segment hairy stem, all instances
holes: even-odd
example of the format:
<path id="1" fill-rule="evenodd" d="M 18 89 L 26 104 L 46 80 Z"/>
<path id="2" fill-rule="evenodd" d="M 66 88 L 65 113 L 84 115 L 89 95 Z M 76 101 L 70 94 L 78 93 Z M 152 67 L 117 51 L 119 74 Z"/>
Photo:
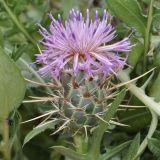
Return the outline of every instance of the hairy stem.
<path id="1" fill-rule="evenodd" d="M 141 144 L 138 151 L 136 156 L 135 159 L 135 160 L 143 153 L 147 146 L 148 142 L 148 138 L 151 138 L 155 131 L 157 127 L 158 123 L 158 117 L 156 113 L 154 111 L 150 110 L 152 115 L 152 119 L 148 133 L 146 137 Z"/>
<path id="2" fill-rule="evenodd" d="M 35 45 L 36 44 L 34 40 L 29 34 L 24 27 L 23 24 L 21 24 L 16 16 L 11 10 L 6 3 L 5 0 L 0 0 L 0 4 L 1 2 L 2 4 L 10 17 L 12 20 L 20 30 L 26 37 L 27 39 Z"/>

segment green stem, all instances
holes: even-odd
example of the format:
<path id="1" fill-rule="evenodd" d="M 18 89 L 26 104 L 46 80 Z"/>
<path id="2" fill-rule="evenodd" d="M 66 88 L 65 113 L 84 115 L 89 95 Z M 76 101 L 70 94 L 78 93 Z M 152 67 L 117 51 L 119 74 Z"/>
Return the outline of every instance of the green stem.
<path id="1" fill-rule="evenodd" d="M 145 32 L 144 45 L 144 59 L 143 70 L 145 71 L 146 66 L 147 64 L 147 60 L 146 56 L 148 52 L 150 43 L 150 32 L 152 21 L 153 6 L 154 0 L 150 0 L 149 12 L 148 13 L 147 27 Z"/>
<path id="2" fill-rule="evenodd" d="M 153 99 L 145 94 L 144 90 L 143 90 L 135 85 L 136 84 L 130 83 L 126 83 L 126 86 L 128 89 L 133 94 L 142 102 L 151 110 L 153 111 L 160 116 L 160 104 L 155 102 Z M 126 82 L 130 80 L 130 79 L 128 75 L 125 71 L 121 71 L 118 75 L 118 77 L 122 82 Z"/>
<path id="3" fill-rule="evenodd" d="M 134 158 L 135 160 L 139 157 L 141 157 L 139 156 L 143 153 L 147 146 L 148 142 L 148 138 L 151 138 L 155 131 L 157 127 L 158 123 L 158 117 L 156 113 L 151 110 L 150 110 L 152 115 L 152 119 L 150 127 L 148 133 L 146 137 L 141 144 L 137 153 L 136 157 Z"/>
<path id="4" fill-rule="evenodd" d="M 20 23 L 16 16 L 11 10 L 6 3 L 5 0 L 0 0 L 0 3 L 2 3 L 5 9 L 12 20 L 21 31 L 27 38 L 27 39 L 33 43 L 35 46 L 36 44 L 34 40 L 29 34 L 24 27 L 23 24 Z"/>
<path id="5" fill-rule="evenodd" d="M 11 160 L 10 154 L 10 150 L 9 137 L 9 128 L 6 118 L 6 116 L 4 116 L 3 121 L 3 135 L 2 133 L 4 145 L 3 148 L 3 152 L 4 160 Z"/>
<path id="6" fill-rule="evenodd" d="M 74 138 L 74 142 L 76 146 L 76 149 L 77 153 L 84 154 L 87 152 L 88 148 L 88 142 L 86 142 L 84 136 L 82 135 L 76 135 L 72 138 Z"/>
<path id="7" fill-rule="evenodd" d="M 98 130 L 94 135 L 93 139 L 93 143 L 91 147 L 89 148 L 91 148 L 90 152 L 90 156 L 92 159 L 93 160 L 98 160 L 100 157 L 100 147 L 101 149 L 100 145 L 101 147 L 101 142 L 105 131 L 106 129 L 107 128 L 100 130 L 99 128 Z"/>

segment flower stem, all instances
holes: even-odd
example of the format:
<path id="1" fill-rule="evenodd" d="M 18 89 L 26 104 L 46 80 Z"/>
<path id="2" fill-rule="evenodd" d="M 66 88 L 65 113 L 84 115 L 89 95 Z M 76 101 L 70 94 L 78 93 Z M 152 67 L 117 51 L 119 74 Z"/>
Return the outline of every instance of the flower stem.
<path id="1" fill-rule="evenodd" d="M 150 111 L 152 115 L 152 119 L 148 133 L 146 137 L 141 144 L 137 153 L 136 157 L 134 159 L 136 160 L 144 151 L 147 146 L 148 142 L 148 138 L 151 138 L 155 131 L 157 127 L 158 123 L 158 117 L 156 113 L 154 111 L 150 110 Z"/>
<path id="2" fill-rule="evenodd" d="M 16 16 L 11 10 L 6 3 L 5 0 L 0 0 L 0 3 L 2 3 L 5 9 L 12 20 L 21 31 L 26 37 L 27 39 L 35 45 L 36 45 L 36 42 L 34 40 L 29 34 L 24 27 L 23 24 L 20 23 Z"/>
<path id="3" fill-rule="evenodd" d="M 143 70 L 144 72 L 147 64 L 147 60 L 146 56 L 148 52 L 150 43 L 150 32 L 152 21 L 153 6 L 154 0 L 150 0 L 149 12 L 148 13 L 147 27 L 145 32 L 144 45 L 144 57 L 143 66 Z"/>

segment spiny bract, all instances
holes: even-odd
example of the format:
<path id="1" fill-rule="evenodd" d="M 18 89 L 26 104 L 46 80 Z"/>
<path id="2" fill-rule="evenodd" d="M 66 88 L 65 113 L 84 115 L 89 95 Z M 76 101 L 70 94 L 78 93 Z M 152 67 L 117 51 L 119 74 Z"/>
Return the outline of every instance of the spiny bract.
<path id="1" fill-rule="evenodd" d="M 60 90 L 55 92 L 56 96 L 56 97 L 53 101 L 54 105 L 59 109 L 59 112 L 57 112 L 57 116 L 60 123 L 60 127 L 63 126 L 61 129 L 64 129 L 73 133 L 77 131 L 84 131 L 84 128 L 87 127 L 87 130 L 92 128 L 96 126 L 98 122 L 99 121 L 103 121 L 106 123 L 102 118 L 103 114 L 107 111 L 108 107 L 108 96 L 111 96 L 109 91 L 108 93 L 106 88 L 108 88 L 110 84 L 109 80 L 107 83 L 104 81 L 99 80 L 101 79 L 94 79 L 92 78 L 86 79 L 84 75 L 86 73 L 82 72 L 78 72 L 76 79 L 71 73 L 65 73 L 61 76 L 59 80 Z"/>

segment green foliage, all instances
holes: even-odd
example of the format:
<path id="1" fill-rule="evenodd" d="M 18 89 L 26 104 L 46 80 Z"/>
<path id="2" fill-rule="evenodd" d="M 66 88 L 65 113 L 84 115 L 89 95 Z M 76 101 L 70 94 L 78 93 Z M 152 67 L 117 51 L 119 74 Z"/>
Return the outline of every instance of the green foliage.
<path id="1" fill-rule="evenodd" d="M 144 105 L 136 98 L 128 92 L 124 99 L 125 91 L 117 96 L 114 103 L 112 99 L 105 101 L 102 107 L 96 103 L 96 98 L 103 98 L 102 95 L 109 96 L 109 93 L 103 88 L 103 95 L 100 88 L 90 97 L 83 97 L 81 93 L 83 88 L 74 89 L 72 85 L 65 85 L 68 80 L 63 77 L 63 86 L 65 86 L 65 91 L 64 95 L 68 97 L 72 103 L 63 105 L 58 103 L 61 108 L 61 114 L 68 118 L 72 121 L 76 121 L 76 128 L 74 123 L 69 123 L 64 130 L 55 135 L 49 136 L 47 130 L 56 131 L 61 127 L 63 123 L 51 123 L 49 121 L 40 127 L 33 128 L 37 123 L 29 123 L 20 125 L 21 121 L 18 116 L 18 120 L 12 115 L 7 114 L 16 108 L 24 120 L 27 120 L 41 114 L 45 113 L 54 107 L 49 103 L 25 103 L 18 108 L 22 101 L 25 90 L 25 86 L 24 79 L 21 74 L 22 73 L 24 77 L 34 81 L 43 83 L 48 82 L 52 82 L 47 78 L 41 78 L 36 71 L 39 66 L 33 63 L 35 60 L 35 56 L 38 52 L 37 43 L 41 49 L 44 48 L 39 45 L 40 36 L 38 32 L 38 23 L 47 28 L 50 23 L 50 19 L 47 14 L 51 12 L 56 19 L 58 14 L 62 14 L 62 19 L 65 21 L 68 16 L 68 11 L 72 8 L 78 8 L 85 14 L 88 7 L 91 11 L 91 16 L 93 19 L 93 14 L 96 9 L 101 17 L 105 7 L 115 16 L 112 23 L 115 27 L 118 34 L 116 38 L 120 40 L 131 33 L 132 28 L 137 30 L 130 37 L 131 42 L 135 45 L 129 54 L 129 58 L 127 64 L 131 65 L 130 70 L 130 75 L 133 79 L 154 67 L 157 67 L 154 74 L 154 78 L 150 80 L 150 82 L 146 89 L 146 95 L 150 95 L 158 102 L 160 101 L 159 86 L 160 46 L 160 25 L 159 21 L 160 9 L 158 0 L 154 0 L 153 7 L 153 13 L 150 20 L 152 24 L 151 28 L 147 37 L 149 41 L 148 45 L 144 47 L 144 35 L 146 31 L 148 14 L 151 0 L 95 0 L 91 1 L 83 0 L 79 1 L 75 0 L 45 0 L 0 0 L 0 47 L 2 48 L 0 52 L 0 105 L 1 110 L 0 115 L 10 126 L 10 141 L 12 149 L 12 159 L 15 160 L 54 160 L 66 159 L 63 157 L 69 157 L 72 159 L 93 159 L 90 154 L 86 156 L 79 151 L 74 145 L 75 141 L 72 138 L 72 134 L 78 130 L 81 136 L 85 130 L 83 126 L 87 127 L 87 132 L 82 137 L 85 142 L 90 144 L 86 148 L 85 153 L 92 148 L 95 155 L 100 152 L 104 154 L 95 160 L 122 159 L 126 153 L 127 147 L 130 143 L 130 139 L 138 133 L 136 132 L 142 132 L 142 140 L 147 134 L 151 119 L 151 115 L 147 109 L 136 109 L 129 107 L 123 109 L 118 105 L 121 103 L 130 106 L 139 106 Z M 29 96 L 37 96 L 35 97 L 49 96 L 54 94 L 58 95 L 59 91 L 46 87 L 42 87 L 36 84 L 27 83 L 27 90 L 25 99 L 29 100 Z M 158 139 L 149 139 L 148 141 L 151 152 L 145 151 L 140 159 L 154 159 L 152 151 L 155 157 L 159 158 L 159 133 L 156 132 L 154 137 Z M 138 134 L 130 146 L 125 159 L 132 160 L 138 149 L 140 136 Z M 106 123 L 115 117 L 118 122 L 129 125 L 129 127 L 117 126 Z M 139 86 L 143 85 L 148 77 L 144 77 L 135 83 Z M 80 108 L 86 106 L 87 110 L 83 112 L 79 110 L 73 110 L 72 106 Z M 143 56 L 145 48 L 148 48 L 146 52 L 146 67 L 143 63 L 144 56 Z M 90 91 L 98 87 L 87 82 Z M 59 114 L 54 115 L 61 119 L 65 118 Z M 94 117 L 97 113 L 103 120 Z M 3 126 L 0 124 L 0 132 L 3 132 Z M 21 143 L 24 139 L 25 146 L 23 148 Z M 55 144 L 52 150 L 47 149 Z M 0 151 L 4 148 L 0 144 Z M 9 115 L 9 120 L 5 120 Z M 112 83 L 117 84 L 116 80 Z M 2 53 L 3 49 L 6 54 Z M 93 124 L 88 126 L 85 124 Z M 0 153 L 0 160 L 2 158 Z M 11 59 L 17 62 L 15 63 Z M 62 145 L 67 147 L 59 146 Z"/>
<path id="2" fill-rule="evenodd" d="M 86 160 L 90 158 L 86 156 L 78 153 L 71 149 L 65 147 L 59 146 L 53 146 L 52 148 L 61 153 L 61 154 L 74 160 Z"/>
<path id="3" fill-rule="evenodd" d="M 136 39 L 132 39 L 132 43 L 135 44 L 135 45 L 130 53 L 128 58 L 128 62 L 132 67 L 136 65 L 140 59 L 141 55 L 142 55 L 144 50 L 144 46 L 140 41 Z"/>
<path id="4" fill-rule="evenodd" d="M 22 44 L 21 46 L 17 48 L 17 46 L 13 51 L 11 57 L 14 61 L 16 61 L 21 57 L 23 53 L 25 53 L 28 48 L 29 50 L 29 45 L 25 44 Z"/>
<path id="5" fill-rule="evenodd" d="M 150 138 L 149 140 L 148 138 L 148 146 L 150 150 L 157 158 L 157 160 L 160 160 L 160 144 L 158 139 L 154 138 Z"/>
<path id="6" fill-rule="evenodd" d="M 144 35 L 146 28 L 146 18 L 142 16 L 142 13 L 139 5 L 137 1 L 135 0 L 106 0 L 106 2 L 109 7 L 109 9 L 111 9 L 115 15 L 126 23 L 131 27 L 135 27 L 140 33 Z"/>
<path id="7" fill-rule="evenodd" d="M 108 160 L 113 157 L 120 152 L 126 148 L 131 142 L 132 141 L 129 141 L 125 142 L 117 146 L 112 149 L 111 149 L 108 151 L 106 151 L 108 152 L 102 155 L 103 156 L 102 160 Z"/>
<path id="8" fill-rule="evenodd" d="M 160 88 L 160 73 L 159 73 L 155 81 L 152 86 L 152 87 L 150 91 L 150 95 L 154 97 L 157 102 L 159 102 L 160 100 L 160 96 L 159 92 Z"/>
<path id="9" fill-rule="evenodd" d="M 123 159 L 124 160 L 134 160 L 134 158 L 137 153 L 140 143 L 140 134 L 138 133 L 131 144 L 129 148 L 127 153 Z"/>
<path id="10" fill-rule="evenodd" d="M 106 112 L 103 116 L 104 119 L 107 123 L 108 121 L 108 125 L 104 122 L 102 121 L 100 122 L 98 127 L 95 130 L 93 134 L 92 143 L 91 149 L 91 153 L 93 157 L 97 158 L 99 151 L 99 147 L 100 149 L 101 142 L 104 132 L 108 129 L 109 122 L 113 117 L 115 114 L 120 104 L 124 98 L 124 97 L 126 93 L 125 89 L 123 90 L 122 90 L 113 102 Z"/>
<path id="11" fill-rule="evenodd" d="M 63 13 L 63 18 L 66 19 L 68 18 L 69 14 L 68 14 L 71 8 L 78 8 L 80 2 L 77 0 L 71 0 L 65 1 L 67 0 L 61 0 L 61 2 Z"/>
<path id="12" fill-rule="evenodd" d="M 119 106 L 123 100 L 126 94 L 126 90 L 124 88 L 118 95 L 111 105 L 108 109 L 104 115 L 104 120 L 108 122 L 109 122 L 112 117 L 113 119 L 113 117 L 115 114 Z M 102 121 L 100 125 L 101 127 L 102 123 Z M 103 125 L 104 127 L 104 122 Z"/>
<path id="13" fill-rule="evenodd" d="M 151 115 L 149 111 L 145 108 L 137 108 L 139 109 L 130 110 L 132 109 L 122 111 L 118 113 L 118 117 L 120 122 L 129 126 L 130 127 L 127 127 L 123 128 L 119 127 L 118 126 L 119 130 L 124 130 L 128 133 L 135 133 L 140 131 L 141 129 L 146 128 L 146 126 L 150 124 L 151 119 Z M 135 97 L 134 100 L 136 99 Z"/>
<path id="14" fill-rule="evenodd" d="M 7 118 L 10 112 L 16 108 L 18 108 L 22 101 L 24 97 L 25 91 L 25 83 L 24 79 L 21 74 L 20 71 L 14 62 L 10 58 L 10 57 L 5 54 L 1 48 L 0 55 L 0 85 L 0 108 L 4 111 L 0 113 L 0 118 Z"/>
<path id="15" fill-rule="evenodd" d="M 48 129 L 53 129 L 51 130 L 55 129 L 55 125 L 58 123 L 54 121 L 55 122 L 51 121 L 48 121 L 48 122 L 41 125 L 37 127 L 33 128 L 33 130 L 28 133 L 25 138 L 24 141 L 23 145 L 25 145 L 27 143 L 33 138 L 39 134 L 43 132 Z"/>
<path id="16" fill-rule="evenodd" d="M 159 32 L 160 30 L 160 14 L 155 14 L 153 17 L 152 27 L 155 32 Z"/>

